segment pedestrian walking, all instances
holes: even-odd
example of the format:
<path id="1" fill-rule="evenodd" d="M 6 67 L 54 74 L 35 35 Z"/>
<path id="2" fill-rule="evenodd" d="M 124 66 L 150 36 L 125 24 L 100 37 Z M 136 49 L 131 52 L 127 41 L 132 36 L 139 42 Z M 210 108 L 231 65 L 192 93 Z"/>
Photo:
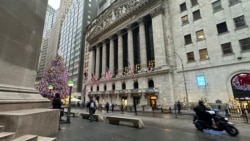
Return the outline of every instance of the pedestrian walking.
<path id="1" fill-rule="evenodd" d="M 109 113 L 109 106 L 110 106 L 108 101 L 105 106 L 106 112 Z"/>
<path id="2" fill-rule="evenodd" d="M 92 96 L 91 95 L 90 100 L 87 104 L 87 108 L 89 109 L 89 114 L 90 122 L 92 122 L 94 120 L 93 115 L 94 113 L 95 115 L 96 107 L 97 107 L 95 101 L 94 101 Z"/>
<path id="3" fill-rule="evenodd" d="M 177 103 L 178 114 L 179 113 L 181 113 L 181 104 L 179 100 Z"/>

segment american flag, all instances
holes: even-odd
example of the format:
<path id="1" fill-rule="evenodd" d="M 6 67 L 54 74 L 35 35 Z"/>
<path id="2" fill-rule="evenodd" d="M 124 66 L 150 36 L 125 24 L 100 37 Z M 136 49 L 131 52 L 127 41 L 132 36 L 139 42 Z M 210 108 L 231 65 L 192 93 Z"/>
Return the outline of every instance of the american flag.
<path id="1" fill-rule="evenodd" d="M 110 80 L 111 76 L 111 75 L 110 71 L 108 67 L 106 67 L 106 73 L 105 74 L 106 80 Z"/>
<path id="2" fill-rule="evenodd" d="M 136 76 L 134 74 L 134 70 L 132 65 L 129 61 L 128 59 L 128 63 L 130 72 L 131 75 Z"/>
<path id="3" fill-rule="evenodd" d="M 91 78 L 92 82 L 96 83 L 97 81 L 96 77 L 92 72 L 92 80 Z"/>

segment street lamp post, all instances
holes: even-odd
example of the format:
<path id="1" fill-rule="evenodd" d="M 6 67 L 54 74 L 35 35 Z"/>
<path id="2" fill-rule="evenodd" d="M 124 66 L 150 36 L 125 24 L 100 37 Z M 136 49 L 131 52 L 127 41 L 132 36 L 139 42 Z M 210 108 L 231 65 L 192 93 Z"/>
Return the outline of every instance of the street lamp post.
<path id="1" fill-rule="evenodd" d="M 50 97 L 51 95 L 51 91 L 53 88 L 54 87 L 50 84 L 48 87 L 50 91 Z"/>
<path id="2" fill-rule="evenodd" d="M 71 109 L 71 98 L 72 88 L 74 84 L 73 85 L 73 81 L 70 80 L 68 83 L 69 88 L 70 86 L 69 95 L 68 108 L 68 110 L 66 122 L 69 123 L 70 123 L 70 119 Z"/>
<path id="3" fill-rule="evenodd" d="M 180 59 L 182 67 L 182 72 L 184 84 L 186 96 L 186 98 L 187 104 L 189 102 L 188 97 L 187 89 L 186 84 L 186 80 L 184 72 L 184 69 L 183 62 L 180 56 L 175 52 L 174 52 L 179 59 Z"/>

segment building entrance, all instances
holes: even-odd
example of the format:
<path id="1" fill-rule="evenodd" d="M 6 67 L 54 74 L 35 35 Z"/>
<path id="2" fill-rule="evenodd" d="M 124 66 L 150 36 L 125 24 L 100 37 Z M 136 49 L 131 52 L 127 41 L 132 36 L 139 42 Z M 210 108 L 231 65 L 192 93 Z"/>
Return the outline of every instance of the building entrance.
<path id="1" fill-rule="evenodd" d="M 150 96 L 150 106 L 155 107 L 156 107 L 157 103 L 157 97 L 155 96 Z"/>

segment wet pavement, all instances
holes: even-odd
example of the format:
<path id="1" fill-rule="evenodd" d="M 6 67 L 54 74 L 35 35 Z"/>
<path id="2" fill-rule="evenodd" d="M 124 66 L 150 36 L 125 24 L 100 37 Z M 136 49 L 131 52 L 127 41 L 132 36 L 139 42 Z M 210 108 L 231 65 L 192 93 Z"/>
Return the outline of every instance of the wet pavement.
<path id="1" fill-rule="evenodd" d="M 225 132 L 219 132 L 210 130 L 206 130 L 202 132 L 196 130 L 192 123 L 192 116 L 184 116 L 178 115 L 177 118 L 173 115 L 156 113 L 153 116 L 153 113 L 139 113 L 135 117 L 134 113 L 129 113 L 121 114 L 120 112 L 110 113 L 110 114 L 115 115 L 120 115 L 130 117 L 134 117 L 140 118 L 144 121 L 145 128 L 141 129 L 134 128 L 131 123 L 121 122 L 121 125 L 113 125 L 108 123 L 108 121 L 100 122 L 89 122 L 88 120 L 77 117 L 75 118 L 71 117 L 71 124 L 61 124 L 61 129 L 55 136 L 58 141 L 96 141 L 167 141 L 165 140 L 172 141 L 245 141 L 250 139 L 250 124 L 239 122 L 236 123 L 236 127 L 238 128 L 240 132 L 239 136 L 235 137 L 231 137 Z M 100 112 L 104 117 L 108 115 L 104 111 Z M 75 112 L 81 112 L 80 110 Z"/>

